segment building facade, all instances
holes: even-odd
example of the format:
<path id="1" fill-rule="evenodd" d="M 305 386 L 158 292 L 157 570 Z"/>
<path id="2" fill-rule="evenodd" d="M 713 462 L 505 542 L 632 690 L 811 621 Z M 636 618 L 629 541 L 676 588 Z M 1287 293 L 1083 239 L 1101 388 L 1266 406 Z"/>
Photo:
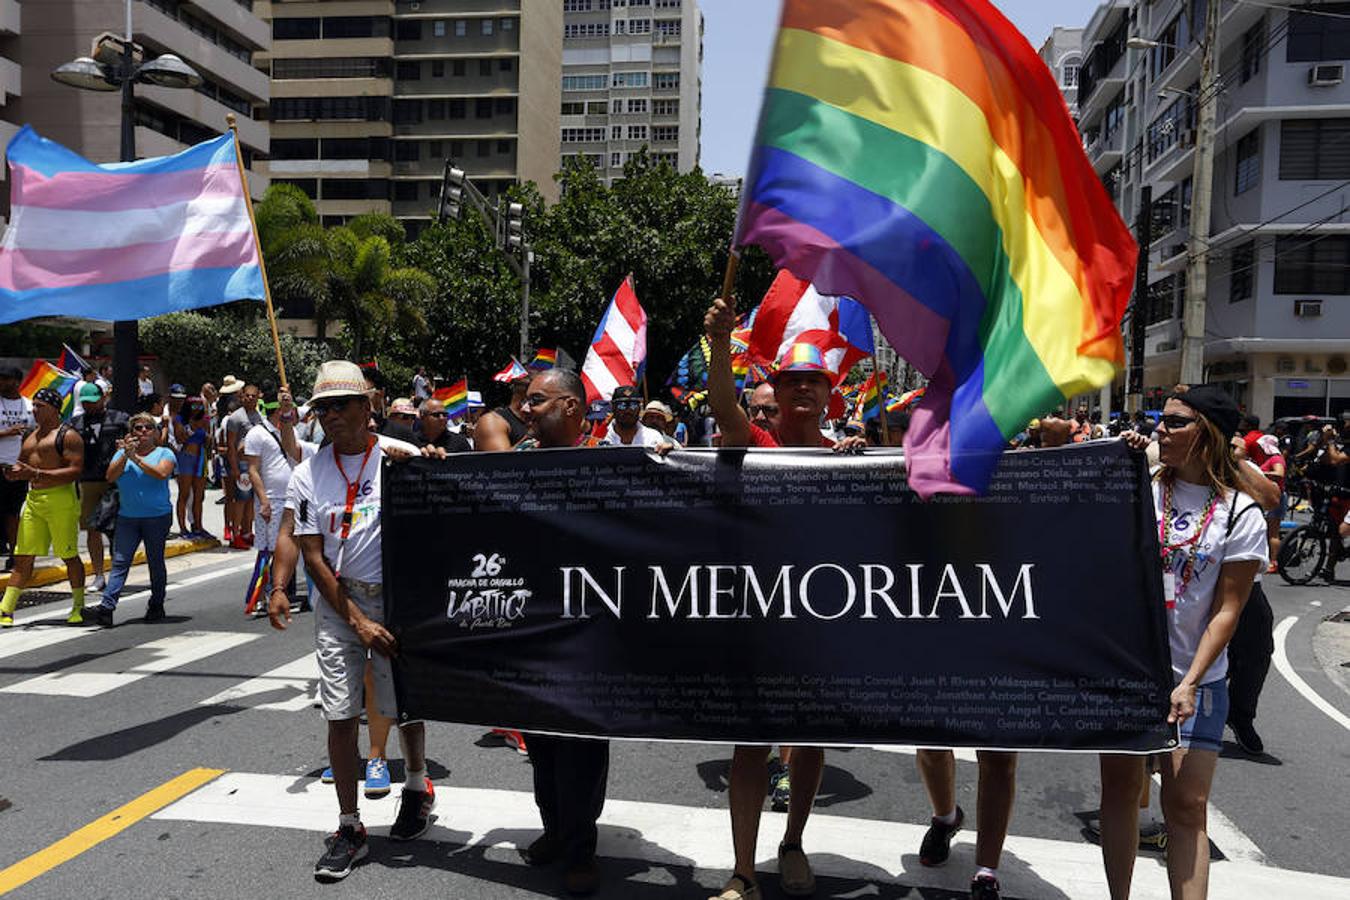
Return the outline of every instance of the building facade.
<path id="1" fill-rule="evenodd" d="M 1297 3 L 1225 3 L 1220 8 L 1213 198 L 1204 251 L 1208 266 L 1205 362 L 1206 380 L 1226 384 L 1237 399 L 1264 422 L 1286 415 L 1335 415 L 1350 408 L 1350 143 L 1350 85 L 1344 75 L 1350 56 L 1350 3 L 1324 3 L 1311 8 Z M 1206 4 L 1201 0 L 1112 1 L 1098 7 L 1084 34 L 1085 59 L 1078 79 L 1079 122 L 1088 154 L 1128 223 L 1138 219 L 1142 187 L 1152 192 L 1147 294 L 1139 306 L 1147 324 L 1144 352 L 1146 399 L 1170 388 L 1179 378 L 1182 305 L 1185 301 L 1200 58 Z"/>
<path id="2" fill-rule="evenodd" d="M 253 161 L 269 151 L 269 125 L 257 112 L 265 108 L 270 97 L 268 77 L 254 66 L 255 57 L 266 51 L 271 41 L 270 31 L 250 0 L 136 0 L 132 5 L 132 35 L 150 57 L 173 52 L 203 76 L 203 84 L 195 90 L 171 89 L 148 84 L 136 85 L 135 118 L 136 151 L 140 157 L 166 155 L 224 133 L 227 114 L 235 114 L 246 164 L 257 171 Z M 52 81 L 50 73 L 64 63 L 89 54 L 94 37 L 103 32 L 124 33 L 126 13 L 125 0 L 43 0 L 19 4 L 16 18 L 8 0 L 0 5 L 0 29 L 6 47 L 16 48 L 0 65 L 0 82 L 6 83 L 5 121 L 30 124 L 42 134 L 99 163 L 119 160 L 121 109 L 118 94 L 80 90 Z M 8 79 L 16 62 L 21 68 L 22 91 L 9 91 Z M 268 186 L 264 176 L 250 179 L 256 197 Z M 22 36 L 9 30 L 11 20 L 22 24 Z"/>
<path id="3" fill-rule="evenodd" d="M 1051 34 L 1037 51 L 1056 79 L 1071 114 L 1077 119 L 1077 76 L 1082 63 L 1082 42 L 1084 29 L 1059 26 L 1054 26 Z"/>
<path id="4" fill-rule="evenodd" d="M 622 177 L 624 165 L 632 154 L 646 147 L 656 161 L 667 162 L 683 173 L 694 169 L 699 163 L 701 119 L 701 78 L 703 19 L 697 0 L 560 0 L 564 11 L 561 142 L 563 160 L 579 156 L 591 160 L 607 183 Z"/>
<path id="5" fill-rule="evenodd" d="M 273 152 L 268 171 L 276 179 L 295 184 L 314 199 L 325 224 L 336 224 L 364 212 L 387 212 L 401 218 L 413 233 L 434 218 L 446 161 L 463 169 L 490 198 L 517 181 L 534 181 L 546 198 L 557 197 L 553 176 L 558 167 L 562 12 L 558 0 L 271 0 L 264 13 L 271 19 L 274 42 L 268 61 L 273 84 Z"/>
<path id="6" fill-rule="evenodd" d="M 0 145 L 6 145 L 23 124 L 16 114 L 15 102 L 22 94 L 22 72 L 20 46 L 21 24 L 21 11 L 17 0 L 0 0 Z M 8 196 L 7 167 L 3 167 L 0 178 L 5 181 L 4 194 Z"/>

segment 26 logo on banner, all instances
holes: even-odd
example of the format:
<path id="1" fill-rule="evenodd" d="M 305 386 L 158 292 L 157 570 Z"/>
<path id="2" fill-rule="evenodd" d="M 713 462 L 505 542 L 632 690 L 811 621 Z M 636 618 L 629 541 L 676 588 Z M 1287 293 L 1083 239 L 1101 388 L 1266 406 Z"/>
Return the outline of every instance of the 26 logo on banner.
<path id="1" fill-rule="evenodd" d="M 468 578 L 450 578 L 447 584 L 446 618 L 460 627 L 472 630 L 486 628 L 505 629 L 525 617 L 527 604 L 533 593 L 525 587 L 525 579 L 505 577 L 502 573 L 507 561 L 503 555 L 496 553 L 476 553 L 471 558 L 472 567 Z"/>

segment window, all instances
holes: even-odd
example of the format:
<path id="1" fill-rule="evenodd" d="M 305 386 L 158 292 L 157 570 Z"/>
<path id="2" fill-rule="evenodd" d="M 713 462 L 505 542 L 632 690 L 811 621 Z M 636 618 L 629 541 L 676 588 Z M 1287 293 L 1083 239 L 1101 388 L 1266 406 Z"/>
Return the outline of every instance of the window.
<path id="1" fill-rule="evenodd" d="M 1350 118 L 1309 120 L 1286 120 L 1281 123 L 1281 136 L 1279 174 L 1280 180 L 1322 180 L 1350 178 Z"/>
<path id="2" fill-rule="evenodd" d="M 467 20 L 456 20 L 454 31 L 456 37 L 467 37 Z"/>
<path id="3" fill-rule="evenodd" d="M 678 153 L 668 152 L 662 152 L 650 155 L 654 166 L 667 165 L 674 169 L 678 169 Z"/>
<path id="4" fill-rule="evenodd" d="M 656 9 L 679 9 L 681 5 L 681 0 L 655 0 L 654 5 Z"/>
<path id="5" fill-rule="evenodd" d="M 270 152 L 272 160 L 282 160 L 317 159 L 319 152 L 319 143 L 317 139 L 279 139 L 273 138 L 271 142 Z"/>
<path id="6" fill-rule="evenodd" d="M 623 152 L 612 152 L 610 158 L 610 166 L 617 169 L 623 165 Z"/>
<path id="7" fill-rule="evenodd" d="M 446 24 L 445 20 L 435 20 L 433 23 L 433 37 L 444 37 L 446 34 Z"/>
<path id="8" fill-rule="evenodd" d="M 272 183 L 277 184 L 288 184 L 296 187 L 308 196 L 311 200 L 318 199 L 318 184 L 317 179 L 272 179 Z"/>
<path id="9" fill-rule="evenodd" d="M 427 116 L 428 120 L 440 121 L 446 119 L 446 101 L 443 99 L 432 99 L 427 101 Z"/>
<path id="10" fill-rule="evenodd" d="M 323 22 L 323 35 L 324 39 L 337 38 L 353 38 L 382 37 L 388 35 L 388 20 L 365 16 L 340 16 L 338 17 L 324 17 Z"/>
<path id="11" fill-rule="evenodd" d="M 329 160 L 344 159 L 390 160 L 390 139 L 383 137 L 361 138 L 326 138 L 322 140 L 322 157 Z"/>
<path id="12" fill-rule="evenodd" d="M 384 179 L 328 179 L 322 182 L 322 199 L 341 200 L 359 200 L 376 199 L 387 200 L 390 195 L 389 181 Z"/>
<path id="13" fill-rule="evenodd" d="M 649 77 L 647 72 L 614 72 L 612 78 L 612 86 L 618 88 L 643 88 L 648 86 L 648 81 Z"/>
<path id="14" fill-rule="evenodd" d="M 628 100 L 628 113 L 633 114 L 646 114 L 648 110 L 648 104 L 646 98 L 633 98 Z"/>
<path id="15" fill-rule="evenodd" d="M 628 139 L 634 141 L 643 141 L 647 140 L 648 134 L 648 126 L 644 125 L 628 125 Z"/>
<path id="16" fill-rule="evenodd" d="M 1062 67 L 1062 77 L 1061 82 L 1063 87 L 1076 87 L 1078 78 L 1079 62 L 1077 56 L 1070 61 L 1066 61 Z"/>
<path id="17" fill-rule="evenodd" d="M 561 114 L 565 116 L 568 115 L 581 115 L 585 113 L 585 102 L 574 101 L 572 102 L 563 102 L 561 105 Z"/>
<path id="18" fill-rule="evenodd" d="M 442 159 L 444 155 L 444 143 L 440 140 L 435 140 L 428 143 L 428 158 L 435 160 Z"/>
<path id="19" fill-rule="evenodd" d="M 477 155 L 480 157 L 486 157 L 491 155 L 492 143 L 490 140 L 479 140 L 476 142 L 477 146 Z"/>
<path id="20" fill-rule="evenodd" d="M 564 0 L 563 9 L 564 13 L 573 12 L 587 12 L 592 11 L 592 0 Z"/>
<path id="21" fill-rule="evenodd" d="M 270 108 L 272 121 L 305 120 L 350 120 L 387 121 L 389 105 L 389 98 L 373 97 L 301 97 L 297 98 L 274 98 Z"/>
<path id="22" fill-rule="evenodd" d="M 585 142 L 589 143 L 605 141 L 605 129 L 601 127 L 589 127 L 587 128 L 562 128 L 562 143 L 570 143 Z"/>
<path id="23" fill-rule="evenodd" d="M 452 63 L 452 72 L 454 77 L 462 77 L 466 75 L 467 69 L 465 60 L 454 60 Z"/>
<path id="24" fill-rule="evenodd" d="M 488 37 L 494 33 L 494 19 L 486 18 L 481 21 L 481 34 Z"/>
<path id="25" fill-rule="evenodd" d="M 464 142 L 460 140 L 452 140 L 450 143 L 450 156 L 453 158 L 461 157 L 464 153 Z"/>
<path id="26" fill-rule="evenodd" d="M 271 76 L 275 80 L 306 79 L 311 78 L 343 78 L 388 77 L 389 69 L 387 60 L 371 58 L 323 58 L 301 59 L 273 59 Z"/>
<path id="27" fill-rule="evenodd" d="M 562 91 L 593 91 L 604 90 L 607 85 L 607 80 L 605 75 L 563 75 Z"/>
<path id="28" fill-rule="evenodd" d="M 393 189 L 395 201 L 415 201 L 419 199 L 419 192 L 420 182 L 414 181 L 399 181 L 394 183 Z"/>
<path id="29" fill-rule="evenodd" d="M 1260 73 L 1262 58 L 1266 50 L 1266 36 L 1264 19 L 1247 30 L 1243 36 L 1240 79 L 1241 83 L 1245 83 Z"/>
<path id="30" fill-rule="evenodd" d="M 1306 11 L 1291 9 L 1289 13 L 1286 46 L 1286 62 L 1312 62 L 1350 59 L 1350 8 L 1350 3 L 1318 4 L 1315 10 Z"/>
<path id="31" fill-rule="evenodd" d="M 656 20 L 656 33 L 665 36 L 679 36 L 681 33 L 681 21 L 677 19 L 672 19 L 668 20 Z"/>
<path id="32" fill-rule="evenodd" d="M 273 20 L 273 39 L 280 40 L 320 39 L 320 18 L 278 18 Z"/>
<path id="33" fill-rule="evenodd" d="M 1175 317 L 1178 303 L 1178 286 L 1184 283 L 1174 274 L 1151 284 L 1148 287 L 1145 315 L 1146 324 L 1150 325 L 1165 322 Z"/>
<path id="34" fill-rule="evenodd" d="M 515 21 L 511 18 L 502 18 L 499 23 L 499 27 L 502 32 L 514 31 Z"/>
<path id="35" fill-rule="evenodd" d="M 1230 290 L 1229 303 L 1235 303 L 1252 297 L 1253 292 L 1255 261 L 1255 243 L 1250 241 L 1233 249 L 1230 264 Z"/>
<path id="36" fill-rule="evenodd" d="M 420 160 L 420 143 L 413 141 L 396 141 L 394 145 L 395 149 L 395 160 L 402 162 L 414 162 Z"/>
<path id="37" fill-rule="evenodd" d="M 493 73 L 492 59 L 479 59 L 479 77 L 491 77 Z"/>
<path id="38" fill-rule="evenodd" d="M 511 143 L 509 140 L 499 139 L 496 145 L 496 150 L 499 155 L 508 155 L 511 151 Z"/>
<path id="39" fill-rule="evenodd" d="M 437 60 L 432 62 L 431 67 L 431 74 L 433 78 L 441 78 L 445 76 L 445 64 L 443 60 Z"/>
<path id="40" fill-rule="evenodd" d="M 511 72 L 514 68 L 514 61 L 510 58 L 500 58 L 498 61 L 498 70 L 501 72 Z"/>
<path id="41" fill-rule="evenodd" d="M 422 38 L 422 24 L 420 20 L 397 20 L 395 23 L 395 38 L 399 41 L 420 41 Z"/>
<path id="42" fill-rule="evenodd" d="M 448 117 L 451 119 L 463 119 L 467 117 L 467 101 L 463 99 L 452 99 L 448 101 Z"/>
<path id="43" fill-rule="evenodd" d="M 653 75 L 654 83 L 654 87 L 659 90 L 679 88 L 680 84 L 680 75 L 677 71 L 672 73 L 657 73 Z"/>
<path id="44" fill-rule="evenodd" d="M 1162 72 L 1167 69 L 1175 59 L 1177 54 L 1179 26 L 1180 16 L 1178 15 L 1169 24 L 1155 39 L 1157 44 L 1149 50 L 1149 71 L 1151 79 L 1157 79 Z"/>
<path id="45" fill-rule="evenodd" d="M 413 61 L 401 61 L 396 64 L 396 78 L 403 81 L 420 80 L 421 76 L 421 63 Z"/>
<path id="46" fill-rule="evenodd" d="M 654 126 L 652 133 L 652 139 L 657 142 L 674 142 L 679 140 L 679 127 L 674 125 L 666 125 L 664 126 Z"/>
<path id="47" fill-rule="evenodd" d="M 515 98 L 507 97 L 503 98 L 495 98 L 494 105 L 495 114 L 501 116 L 514 114 L 515 110 Z"/>
<path id="48" fill-rule="evenodd" d="M 1259 183 L 1261 173 L 1259 149 L 1260 141 L 1260 128 L 1257 127 L 1238 140 L 1236 151 L 1234 193 L 1239 196 Z"/>
<path id="49" fill-rule="evenodd" d="M 491 118 L 493 114 L 493 102 L 491 98 L 478 98 L 475 102 L 475 116 L 480 119 Z"/>
<path id="50" fill-rule="evenodd" d="M 622 114 L 625 110 L 625 101 L 621 98 L 620 98 L 613 101 L 613 113 L 617 115 Z"/>
<path id="51" fill-rule="evenodd" d="M 607 115 L 608 109 L 608 105 L 607 101 L 590 101 L 586 103 L 586 111 L 588 115 L 595 115 L 602 116 Z M 617 106 L 620 101 L 615 101 Z"/>
<path id="52" fill-rule="evenodd" d="M 611 130 L 610 139 L 616 141 L 621 140 L 623 135 L 623 126 L 619 125 L 612 125 Z"/>
<path id="53" fill-rule="evenodd" d="M 411 124 L 420 123 L 423 119 L 423 105 L 421 100 L 395 100 L 393 108 L 394 122 L 400 124 Z"/>
<path id="54" fill-rule="evenodd" d="M 1350 295 L 1350 235 L 1323 235 L 1312 237 L 1301 235 L 1276 238 L 1274 293 L 1282 294 Z"/>
<path id="55" fill-rule="evenodd" d="M 651 19 L 628 19 L 628 34 L 643 34 L 650 33 L 651 29 Z"/>
<path id="56" fill-rule="evenodd" d="M 675 116 L 679 114 L 679 100 L 675 99 L 655 99 L 653 102 L 653 114 L 656 116 Z"/>
<path id="57" fill-rule="evenodd" d="M 564 26 L 564 38 L 572 39 L 600 38 L 609 36 L 610 26 L 608 22 L 601 23 L 569 23 Z"/>

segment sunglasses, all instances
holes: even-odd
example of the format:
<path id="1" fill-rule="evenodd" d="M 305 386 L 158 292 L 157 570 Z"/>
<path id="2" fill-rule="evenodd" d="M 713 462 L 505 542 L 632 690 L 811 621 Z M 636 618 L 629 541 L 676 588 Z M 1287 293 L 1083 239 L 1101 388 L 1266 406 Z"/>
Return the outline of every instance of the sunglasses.
<path id="1" fill-rule="evenodd" d="M 445 418 L 449 415 L 444 411 L 428 411 L 421 414 L 426 417 Z"/>
<path id="2" fill-rule="evenodd" d="M 641 401 L 633 400 L 620 400 L 614 402 L 612 405 L 615 410 L 628 410 L 640 408 L 642 405 Z"/>
<path id="3" fill-rule="evenodd" d="M 311 408 L 320 418 L 330 412 L 341 412 L 347 408 L 348 404 L 357 399 L 354 395 L 330 400 L 322 400 L 311 402 Z"/>
<path id="4" fill-rule="evenodd" d="M 537 407 L 545 405 L 558 398 L 546 395 L 538 394 L 530 394 L 525 399 L 525 404 L 533 407 Z"/>
<path id="5" fill-rule="evenodd" d="M 415 414 L 409 413 L 391 413 L 388 417 L 392 419 L 407 420 L 411 421 L 416 418 Z"/>
<path id="6" fill-rule="evenodd" d="M 779 407 L 776 405 L 749 405 L 749 412 L 752 417 L 762 414 L 767 417 L 772 417 L 779 414 Z"/>
<path id="7" fill-rule="evenodd" d="M 150 431 L 154 431 L 154 426 L 144 423 L 138 423 L 131 426 L 130 430 L 133 432 Z"/>
<path id="8" fill-rule="evenodd" d="M 1176 431 L 1184 429 L 1193 423 L 1197 421 L 1195 417 L 1191 417 L 1174 414 L 1168 414 L 1160 417 L 1160 424 L 1166 426 L 1169 431 Z"/>

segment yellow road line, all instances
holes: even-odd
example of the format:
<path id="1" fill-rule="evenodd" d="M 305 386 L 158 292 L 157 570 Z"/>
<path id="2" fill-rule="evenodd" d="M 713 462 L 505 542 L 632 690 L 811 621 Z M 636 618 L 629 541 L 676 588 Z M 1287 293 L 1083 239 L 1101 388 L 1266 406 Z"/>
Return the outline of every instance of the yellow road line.
<path id="1" fill-rule="evenodd" d="M 226 770 L 198 768 L 189 771 L 159 786 L 41 850 L 0 871 L 0 895 L 4 895 L 81 854 L 220 776 Z"/>

